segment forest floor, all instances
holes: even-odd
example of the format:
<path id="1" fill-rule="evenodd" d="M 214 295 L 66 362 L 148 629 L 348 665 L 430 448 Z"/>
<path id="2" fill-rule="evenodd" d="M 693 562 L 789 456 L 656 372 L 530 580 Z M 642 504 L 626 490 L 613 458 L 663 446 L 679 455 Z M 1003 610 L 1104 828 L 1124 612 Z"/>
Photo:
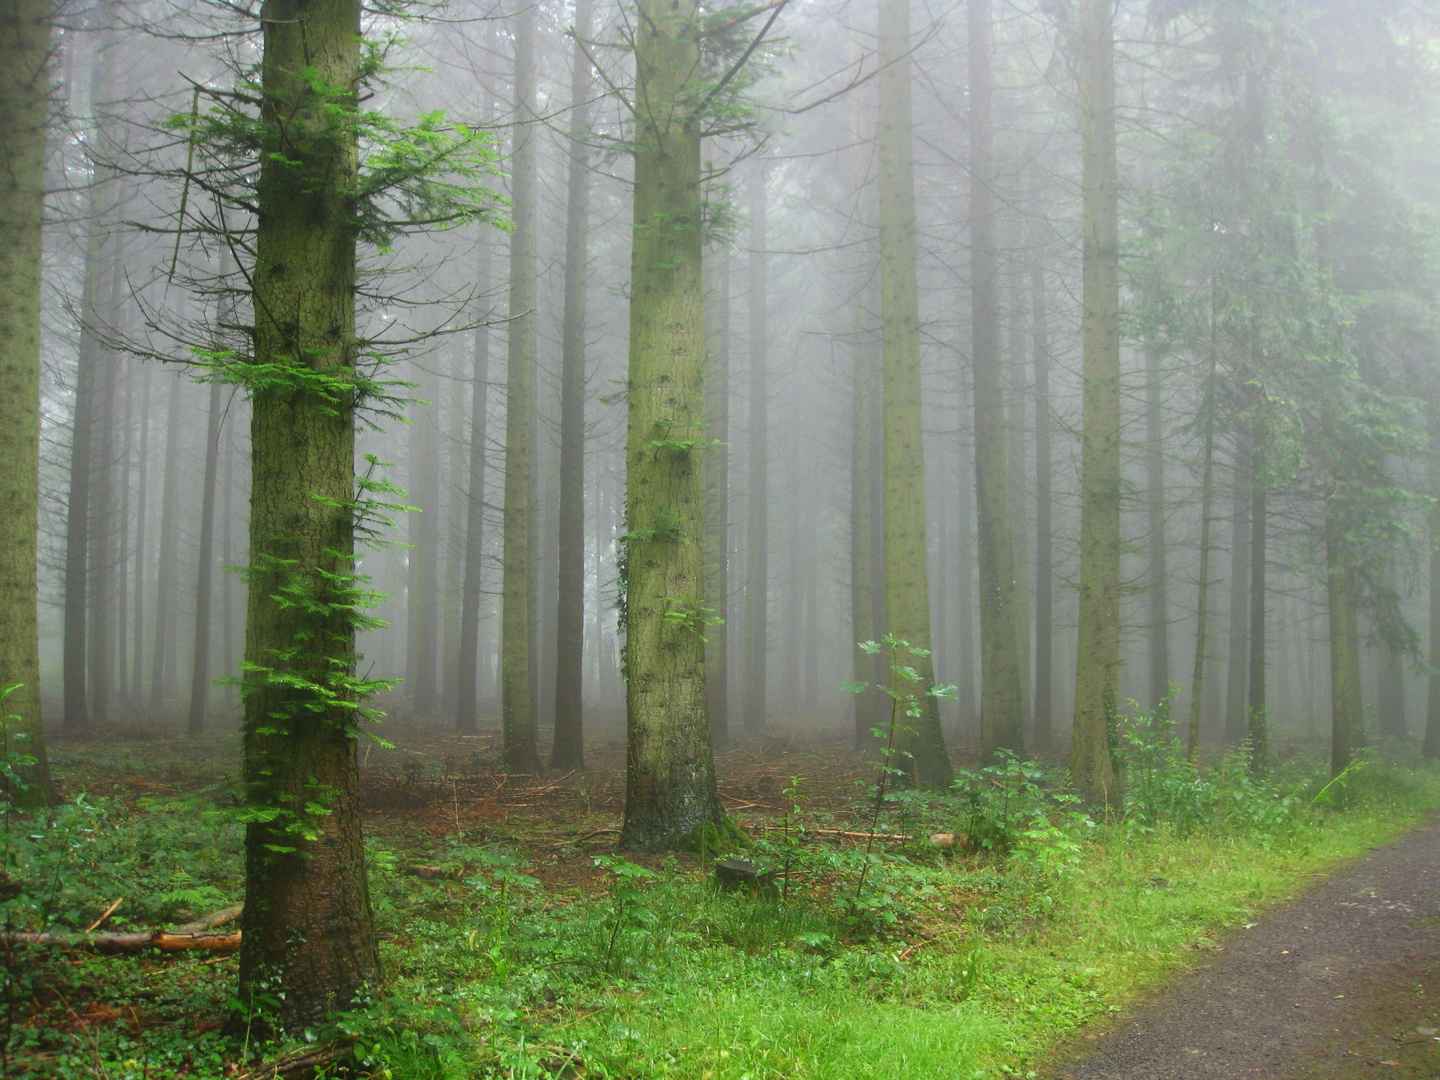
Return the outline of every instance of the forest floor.
<path id="1" fill-rule="evenodd" d="M 1375 764 L 1340 807 L 1319 799 L 1314 764 L 1297 757 L 1277 781 L 1297 785 L 1282 815 L 1238 773 L 1225 795 L 1248 824 L 1179 834 L 1166 827 L 1092 823 L 1045 791 L 1045 777 L 979 775 L 993 818 L 996 791 L 1073 824 L 1038 830 L 1009 856 L 935 848 L 928 832 L 966 826 L 964 798 L 903 798 L 886 805 L 876 832 L 913 841 L 854 837 L 872 831 L 875 767 L 852 754 L 846 735 L 744 735 L 716 759 L 725 808 L 756 842 L 751 855 L 783 870 L 781 903 L 716 893 L 700 855 L 615 857 L 624 791 L 622 733 L 595 726 L 584 772 L 512 777 L 498 771 L 495 734 L 459 737 L 436 725 L 389 720 L 381 730 L 393 746 L 362 745 L 362 786 L 374 901 L 388 992 L 345 1019 L 374 1075 L 403 1080 L 678 1077 L 696 1080 L 889 1080 L 1034 1076 L 1076 1055 L 1065 1039 L 1127 1016 L 1089 1064 L 1064 1065 L 1055 1076 L 1219 1076 L 1244 1072 L 1157 1071 L 1113 1072 L 1104 1063 L 1168 1011 L 1125 1013 L 1177 970 L 1210 964 L 1193 979 L 1217 978 L 1245 944 L 1290 939 L 1234 930 L 1319 883 L 1304 901 L 1389 927 L 1382 962 L 1400 974 L 1366 1020 L 1338 1008 L 1368 985 L 1374 969 L 1338 961 L 1371 938 L 1332 918 L 1304 924 L 1331 928 L 1338 945 L 1284 944 L 1313 983 L 1259 1039 L 1309 1031 L 1307 1075 L 1344 1076 L 1334 1064 L 1426 1060 L 1422 1031 L 1433 1021 L 1414 985 L 1431 988 L 1434 903 L 1418 893 L 1440 878 L 1440 831 L 1419 832 L 1386 851 L 1415 853 L 1388 876 L 1330 869 L 1402 834 L 1440 807 L 1440 773 Z M 183 739 L 162 729 L 130 727 L 52 742 L 52 761 L 67 796 L 86 795 L 34 840 L 52 926 L 83 928 L 123 897 L 105 929 L 164 928 L 241 900 L 236 738 Z M 241 1064 L 285 1053 L 235 1033 L 234 956 L 54 954 L 7 960 L 0 1012 L 1 1075 L 128 1080 L 241 1076 Z M 1270 971 L 1262 948 L 1251 965 L 1259 978 Z M 957 767 L 969 764 L 965 747 L 950 748 Z M 1177 1054 L 1198 1048 L 1176 1034 Z"/>

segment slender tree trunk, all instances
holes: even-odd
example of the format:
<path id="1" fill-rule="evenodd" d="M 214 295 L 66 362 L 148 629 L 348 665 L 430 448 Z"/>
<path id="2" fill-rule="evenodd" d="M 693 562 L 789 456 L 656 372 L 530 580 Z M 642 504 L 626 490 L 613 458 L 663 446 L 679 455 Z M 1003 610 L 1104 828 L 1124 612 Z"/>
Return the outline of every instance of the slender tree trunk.
<path id="1" fill-rule="evenodd" d="M 6 165 L 0 172 L 0 463 L 0 625 L 0 686 L 16 686 L 0 705 L 7 720 L 3 748 L 34 756 L 37 764 L 22 775 L 28 790 L 9 793 L 24 805 L 41 805 L 55 799 L 43 737 L 40 694 L 37 568 L 40 410 L 40 310 L 46 138 L 49 114 L 51 16 L 55 13 L 51 0 L 11 0 L 0 7 L 0 158 Z"/>
<path id="2" fill-rule="evenodd" d="M 1428 515 L 1428 536 L 1430 547 L 1428 593 L 1429 636 L 1429 664 L 1426 726 L 1423 741 L 1423 754 L 1428 759 L 1440 758 L 1440 496 L 1440 448 L 1440 402 L 1430 405 L 1429 417 L 1430 439 L 1428 463 L 1431 495 L 1434 499 Z"/>
<path id="3" fill-rule="evenodd" d="M 1015 610 L 1016 651 L 1020 685 L 1021 732 L 1031 727 L 1031 707 L 1033 703 L 1030 628 L 1030 562 L 1028 546 L 1029 510 L 1026 489 L 1030 476 L 1025 419 L 1033 396 L 1025 390 L 1026 318 L 1027 312 L 1025 279 L 1021 251 L 1024 232 L 1023 221 L 1016 214 L 1012 226 L 1006 289 L 1007 343 L 1009 351 L 1005 361 L 1007 469 L 1011 544 L 1014 581 L 1012 600 Z"/>
<path id="4" fill-rule="evenodd" d="M 173 676 L 170 670 L 171 640 L 173 636 L 170 625 L 174 589 L 171 568 L 176 564 L 177 546 L 181 427 L 181 395 L 187 384 L 181 375 L 171 379 L 167 416 L 159 547 L 156 568 L 156 605 L 151 683 L 150 708 L 152 715 L 158 716 L 163 706 L 166 689 Z"/>
<path id="5" fill-rule="evenodd" d="M 133 593 L 135 598 L 131 634 L 132 643 L 131 706 L 138 708 L 144 696 L 143 675 L 144 650 L 142 646 L 146 624 L 146 567 L 149 503 L 149 477 L 150 417 L 152 406 L 151 365 L 142 365 L 139 424 L 140 428 L 137 483 L 136 490 L 136 526 Z"/>
<path id="6" fill-rule="evenodd" d="M 1238 746 L 1244 741 L 1247 731 L 1245 702 L 1248 683 L 1250 574 L 1252 537 L 1250 476 L 1251 468 L 1251 447 L 1248 433 L 1243 433 L 1238 440 L 1233 467 L 1234 483 L 1232 510 L 1230 590 L 1225 741 L 1228 746 Z"/>
<path id="7" fill-rule="evenodd" d="M 731 259 L 729 249 L 716 249 L 707 267 L 713 265 L 710 314 L 707 336 L 710 348 L 705 380 L 707 440 L 712 447 L 704 459 L 705 479 L 707 558 L 706 566 L 707 604 L 717 621 L 707 633 L 706 668 L 707 706 L 713 748 L 721 747 L 729 742 L 729 607 L 730 533 L 729 521 L 730 359 Z"/>
<path id="8" fill-rule="evenodd" d="M 438 582 L 440 495 L 440 439 L 438 406 L 432 404 L 419 407 L 410 427 L 411 475 L 408 494 L 420 510 L 408 515 L 410 543 L 407 583 L 407 667 L 411 702 L 416 716 L 429 719 L 437 709 L 437 671 L 439 618 L 438 605 Z M 428 371 L 419 376 L 419 398 L 433 403 L 438 398 L 436 377 Z"/>
<path id="9" fill-rule="evenodd" d="M 481 613 L 484 545 L 484 491 L 486 456 L 489 362 L 489 328 L 482 321 L 474 331 L 469 450 L 465 508 L 465 547 L 459 641 L 457 731 L 471 735 L 478 730 L 479 630 Z M 478 246 L 476 290 L 483 298 L 490 289 L 490 245 L 482 240 Z"/>
<path id="10" fill-rule="evenodd" d="M 1355 742 L 1355 734 L 1362 720 L 1355 712 L 1359 694 L 1358 648 L 1353 640 L 1355 625 L 1351 576 L 1346 562 L 1344 544 L 1344 525 L 1336 498 L 1331 498 L 1326 507 L 1327 597 L 1330 655 L 1332 725 L 1331 734 L 1331 775 L 1337 776 L 1349 766 Z"/>
<path id="11" fill-rule="evenodd" d="M 1023 753 L 1023 705 L 1016 586 L 1000 333 L 1000 303 L 996 224 L 995 175 L 991 58 L 992 16 L 990 0 L 968 0 L 971 166 L 970 172 L 971 324 L 974 377 L 975 468 L 978 515 L 981 672 L 981 750 L 987 757 L 1002 749 Z"/>
<path id="12" fill-rule="evenodd" d="M 1380 734 L 1388 738 L 1404 739 L 1407 734 L 1407 725 L 1405 691 L 1405 672 L 1401 656 L 1385 642 L 1381 641 L 1378 646 L 1376 686 L 1376 708 Z M 1392 565 L 1385 568 L 1384 587 L 1398 591 L 1399 583 L 1396 568 Z"/>
<path id="13" fill-rule="evenodd" d="M 636 115 L 626 468 L 625 611 L 627 687 L 627 792 L 621 846 L 641 850 L 670 849 L 702 823 L 718 824 L 724 819 L 715 781 L 706 703 L 702 469 L 704 337 L 700 144 L 702 119 L 694 113 L 700 78 L 697 0 L 641 0 L 636 47 Z"/>
<path id="14" fill-rule="evenodd" d="M 127 617 L 129 609 L 129 564 L 131 555 L 129 526 L 131 514 L 130 468 L 133 450 L 134 416 L 134 375 L 127 364 L 120 367 L 124 383 L 124 399 L 119 413 L 122 432 L 117 460 L 116 496 L 118 503 L 116 522 L 118 541 L 113 576 L 115 594 L 113 635 L 115 640 L 114 672 L 116 701 L 121 709 L 128 707 L 130 700 L 129 675 L 129 635 L 127 631 Z"/>
<path id="15" fill-rule="evenodd" d="M 879 7 L 879 116 L 878 131 L 881 310 L 884 494 L 885 606 L 889 632 L 921 653 L 899 661 L 915 667 L 920 681 L 913 689 L 923 694 L 918 717 L 899 724 L 893 742 L 901 757 L 890 762 L 912 774 L 917 787 L 946 787 L 953 775 L 940 724 L 937 700 L 929 694 L 933 684 L 927 559 L 916 222 L 914 188 L 910 0 L 881 0 Z"/>
<path id="16" fill-rule="evenodd" d="M 960 722 L 966 731 L 976 728 L 975 659 L 975 635 L 974 568 L 976 560 L 976 539 L 974 497 L 976 477 L 973 460 L 973 409 L 970 413 L 972 424 L 970 430 L 961 429 L 959 436 L 957 508 L 959 521 L 957 601 L 958 611 L 957 644 L 960 668 L 957 686 Z M 970 403 L 967 387 L 959 387 L 960 413 L 963 418 Z"/>
<path id="17" fill-rule="evenodd" d="M 535 280 L 534 275 L 534 247 L 536 183 L 534 124 L 535 116 L 535 5 L 527 4 L 515 18 L 515 81 L 516 121 L 511 171 L 514 229 L 511 236 L 509 283 L 510 295 L 508 327 L 502 606 L 502 735 L 506 765 L 511 772 L 532 773 L 540 772 L 532 682 L 531 557 L 532 509 L 530 505 L 531 472 L 534 455 L 533 398 Z"/>
<path id="18" fill-rule="evenodd" d="M 852 367 L 851 512 L 850 516 L 852 679 L 868 685 L 876 682 L 875 656 L 860 647 L 861 643 L 878 640 L 873 565 L 877 553 L 873 550 L 874 524 L 871 519 L 875 501 L 872 493 L 880 451 L 873 421 L 877 394 L 874 337 L 864 302 L 865 283 L 874 272 L 864 259 L 857 259 L 856 294 L 852 301 Z M 876 742 L 873 733 L 884 720 L 882 693 L 874 688 L 855 697 L 854 748 L 861 753 Z"/>
<path id="19" fill-rule="evenodd" d="M 749 255 L 750 361 L 745 612 L 746 650 L 742 708 L 745 730 L 751 732 L 765 730 L 767 715 L 769 573 L 768 556 L 768 288 L 766 250 L 767 240 L 765 170 L 763 161 L 756 161 L 750 180 L 751 249 Z"/>
<path id="20" fill-rule="evenodd" d="M 1052 515 L 1053 511 L 1049 373 L 1050 357 L 1045 270 L 1037 248 L 1032 274 L 1031 289 L 1034 355 L 1035 471 L 1036 490 L 1035 505 L 1036 562 L 1035 569 L 1035 742 L 1039 748 L 1048 748 L 1053 740 L 1053 580 L 1054 572 Z"/>
<path id="21" fill-rule="evenodd" d="M 217 481 L 220 445 L 220 430 L 224 407 L 223 386 L 217 381 L 210 384 L 201 513 L 201 524 L 197 557 L 198 566 L 196 592 L 193 664 L 188 717 L 188 734 L 193 736 L 204 733 L 210 682 L 211 606 Z"/>
<path id="22" fill-rule="evenodd" d="M 379 979 L 380 969 L 369 899 L 359 800 L 354 711 L 305 686 L 353 677 L 355 666 L 353 502 L 355 498 L 353 403 L 335 409 L 317 395 L 264 385 L 252 387 L 252 478 L 243 777 L 253 813 L 246 828 L 246 885 L 240 960 L 240 1000 L 247 1009 L 271 1000 L 279 1026 L 294 1031 L 316 1025 Z M 255 362 L 295 370 L 302 385 L 318 376 L 346 382 L 353 376 L 355 361 L 355 243 L 350 204 L 359 156 L 354 124 L 335 115 L 357 109 L 361 59 L 361 0 L 267 0 L 263 7 L 262 138 L 254 280 Z M 275 599 L 287 591 L 308 596 L 309 604 L 284 604 Z M 345 88 L 343 96 L 316 92 L 315 85 Z M 325 807 L 321 816 L 307 810 L 316 801 Z"/>
<path id="23" fill-rule="evenodd" d="M 1212 287 L 1212 339 L 1203 408 L 1204 433 L 1201 467 L 1201 489 L 1199 557 L 1196 628 L 1188 722 L 1187 759 L 1193 763 L 1198 762 L 1208 643 L 1209 596 L 1213 497 L 1213 470 L 1215 425 L 1216 359 L 1213 337 L 1214 296 Z"/>
<path id="24" fill-rule="evenodd" d="M 444 571 L 441 580 L 441 636 L 439 649 L 441 673 L 439 714 L 450 718 L 456 717 L 458 708 L 460 620 L 463 586 L 465 537 L 465 476 L 468 470 L 465 427 L 469 420 L 464 388 L 468 381 L 460 349 L 450 355 L 447 374 L 449 390 L 446 406 L 444 509 L 443 521 L 445 536 L 443 557 Z"/>
<path id="25" fill-rule="evenodd" d="M 562 349 L 559 488 L 558 569 L 554 742 L 550 765 L 557 769 L 583 768 L 584 548 L 585 544 L 584 481 L 586 358 L 585 344 L 589 214 L 588 157 L 584 141 L 589 138 L 592 67 L 579 42 L 590 37 L 592 0 L 576 0 L 571 88 L 571 132 L 568 182 Z"/>
<path id="26" fill-rule="evenodd" d="M 113 586 L 115 571 L 115 486 L 114 465 L 116 453 L 116 356 L 111 350 L 99 346 L 91 450 L 87 601 L 87 649 L 89 722 L 104 724 L 112 719 L 114 665 Z M 104 259 L 108 296 L 102 310 L 107 325 L 112 325 L 117 308 L 122 253 L 110 250 Z M 99 333 L 99 326 L 85 328 L 82 332 Z"/>
<path id="27" fill-rule="evenodd" d="M 1265 767 L 1268 745 L 1269 712 L 1266 697 L 1267 526 L 1267 497 L 1262 478 L 1252 467 L 1250 620 L 1249 633 L 1247 735 L 1253 769 Z"/>
<path id="28" fill-rule="evenodd" d="M 1079 609 L 1074 723 L 1069 765 L 1076 787 L 1090 802 L 1107 806 L 1117 800 L 1118 790 L 1111 748 L 1110 726 L 1116 712 L 1120 658 L 1120 491 L 1121 407 L 1119 235 L 1112 0 L 1080 0 L 1080 94 L 1083 165 L 1083 308 L 1082 323 L 1083 381 Z"/>
<path id="29" fill-rule="evenodd" d="M 1151 337 L 1145 344 L 1146 377 L 1146 480 L 1148 491 L 1149 529 L 1148 621 L 1149 625 L 1149 696 L 1152 707 L 1156 707 L 1170 695 L 1170 680 L 1168 588 L 1169 583 L 1163 395 L 1164 355 L 1159 341 Z"/>
<path id="30" fill-rule="evenodd" d="M 221 649 L 223 670 L 226 677 L 222 698 L 224 715 L 228 721 L 233 716 L 234 692 L 233 678 L 240 673 L 235 651 L 234 574 L 230 568 L 236 565 L 233 537 L 234 531 L 235 457 L 234 434 L 236 421 L 232 417 L 226 425 L 222 455 L 224 463 L 224 475 L 220 485 L 223 496 L 220 518 L 222 529 L 221 538 L 221 620 L 222 636 Z"/>

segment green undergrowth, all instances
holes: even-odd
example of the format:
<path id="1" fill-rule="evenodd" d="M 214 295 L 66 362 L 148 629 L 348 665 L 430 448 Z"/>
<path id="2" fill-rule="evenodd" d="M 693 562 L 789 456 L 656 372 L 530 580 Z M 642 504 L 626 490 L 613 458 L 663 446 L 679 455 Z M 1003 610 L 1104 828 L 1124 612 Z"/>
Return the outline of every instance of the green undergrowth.
<path id="1" fill-rule="evenodd" d="M 352 1037 L 367 1075 L 403 1080 L 475 1077 L 540 1078 L 959 1078 L 1025 1076 L 1042 1067 L 1047 1050 L 1208 954 L 1220 932 L 1243 926 L 1316 881 L 1327 868 L 1390 840 L 1440 806 L 1440 771 L 1371 760 L 1331 785 L 1316 761 L 1294 761 L 1256 778 L 1238 756 L 1198 773 L 1153 729 L 1139 722 L 1121 730 L 1127 801 L 1109 817 L 1080 809 L 1053 768 L 1012 760 L 963 774 L 947 794 L 863 793 L 855 817 L 920 839 L 908 844 L 842 842 L 816 832 L 833 824 L 807 811 L 806 780 L 796 776 L 785 789 L 787 813 L 744 855 L 779 872 L 773 894 L 718 893 L 711 881 L 712 850 L 645 862 L 543 845 L 389 828 L 371 839 L 372 891 L 388 984 L 315 1038 Z M 41 950 L 6 961 L 7 1061 L 23 1075 L 129 1077 L 222 1076 L 226 1062 L 269 1059 L 286 1050 L 220 1027 L 233 1016 L 234 961 L 197 956 L 81 959 Z M 239 835 L 231 787 L 218 781 L 180 798 L 78 803 L 9 831 L 10 880 L 28 882 L 0 901 L 12 929 L 80 928 L 101 902 L 127 896 L 114 921 L 145 927 L 175 922 L 240 899 Z"/>

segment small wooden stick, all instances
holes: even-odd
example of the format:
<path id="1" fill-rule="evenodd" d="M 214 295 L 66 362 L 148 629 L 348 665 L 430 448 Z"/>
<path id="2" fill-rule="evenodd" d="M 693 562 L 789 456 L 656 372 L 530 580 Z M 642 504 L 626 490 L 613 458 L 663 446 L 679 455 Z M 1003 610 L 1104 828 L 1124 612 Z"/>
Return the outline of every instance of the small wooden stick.
<path id="1" fill-rule="evenodd" d="M 108 919 L 118 908 L 125 898 L 123 896 L 109 905 L 99 918 L 86 928 L 86 933 L 93 933 L 108 920 Z"/>

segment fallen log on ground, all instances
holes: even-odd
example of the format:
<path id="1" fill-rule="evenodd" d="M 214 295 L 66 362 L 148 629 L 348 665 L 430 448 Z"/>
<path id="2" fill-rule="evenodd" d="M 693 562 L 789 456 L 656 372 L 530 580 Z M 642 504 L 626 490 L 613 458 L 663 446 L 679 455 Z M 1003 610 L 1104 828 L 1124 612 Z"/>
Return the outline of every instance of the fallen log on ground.
<path id="1" fill-rule="evenodd" d="M 206 917 L 183 925 L 172 931 L 163 930 L 105 933 L 13 933 L 6 939 L 9 943 L 59 947 L 66 951 L 93 952 L 110 955 L 136 955 L 152 949 L 167 953 L 198 951 L 233 953 L 240 949 L 241 931 L 214 932 L 217 928 L 235 921 L 243 911 L 243 905 L 234 905 Z"/>

